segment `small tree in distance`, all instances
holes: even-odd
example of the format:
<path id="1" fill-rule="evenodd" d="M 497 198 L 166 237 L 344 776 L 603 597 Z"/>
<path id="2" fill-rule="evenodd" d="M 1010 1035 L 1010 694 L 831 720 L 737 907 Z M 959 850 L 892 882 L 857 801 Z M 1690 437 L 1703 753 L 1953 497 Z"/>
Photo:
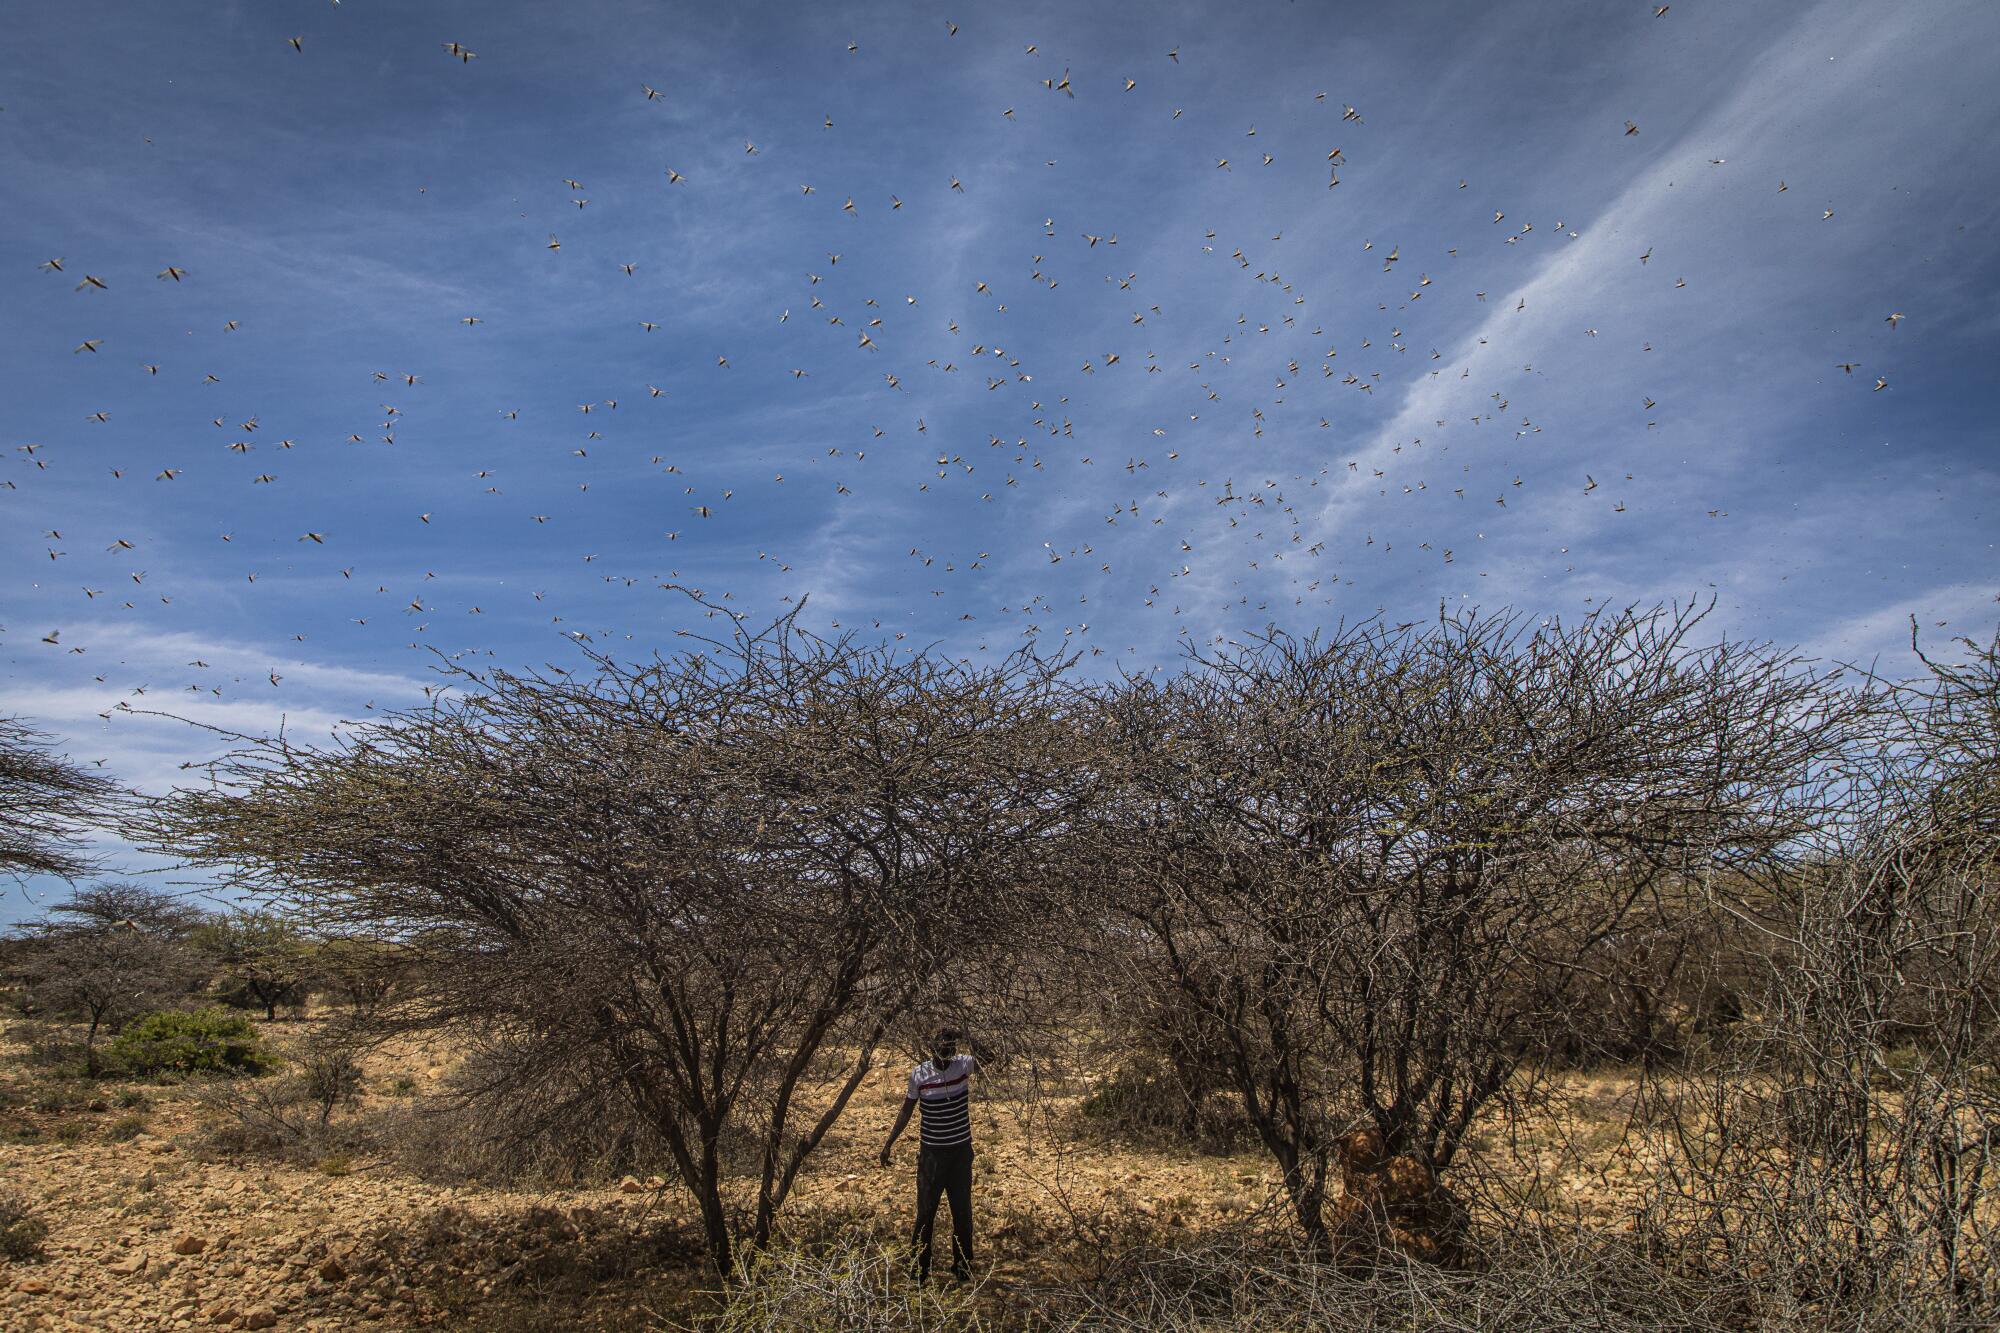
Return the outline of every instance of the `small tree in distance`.
<path id="1" fill-rule="evenodd" d="M 392 942 L 367 938 L 342 937 L 322 940 L 312 948 L 310 958 L 311 985 L 331 991 L 358 1014 L 369 1014 L 384 1004 L 407 973 L 406 950 Z"/>
<path id="2" fill-rule="evenodd" d="M 55 907 L 46 918 L 21 928 L 23 960 L 20 969 L 30 1004 L 55 1014 L 77 1016 L 85 1023 L 84 1050 L 86 1073 L 93 1078 L 100 1072 L 99 1037 L 140 1013 L 176 1001 L 199 968 L 185 940 L 202 914 L 171 898 L 131 884 L 106 884 L 81 889 L 71 902 Z"/>
<path id="3" fill-rule="evenodd" d="M 223 998 L 238 1007 L 261 1007 L 268 1021 L 274 1021 L 279 1005 L 303 1005 L 312 973 L 313 949 L 303 932 L 280 913 L 246 909 L 215 917 L 192 932 L 191 943 L 215 963 L 226 989 Z"/>
<path id="4" fill-rule="evenodd" d="M 726 1272 L 738 1240 L 764 1246 L 802 1166 L 840 1117 L 892 1026 L 959 951 L 1006 937 L 1014 884 L 1036 879 L 1054 834 L 1072 825 L 1086 789 L 1058 664 L 1022 654 L 990 669 L 805 633 L 790 619 L 635 667 L 595 657 L 590 675 L 458 675 L 473 693 L 377 723 L 324 750 L 272 739 L 218 763 L 213 787 L 182 791 L 157 814 L 156 847 L 231 872 L 238 887 L 282 896 L 326 932 L 395 940 L 413 964 L 398 997 L 361 1021 L 377 1033 L 454 1029 L 472 1041 L 480 1082 L 468 1094 L 494 1107 L 501 1130 L 561 1124 L 584 1133 L 614 1104 L 655 1131 L 699 1209 L 711 1259 Z"/>

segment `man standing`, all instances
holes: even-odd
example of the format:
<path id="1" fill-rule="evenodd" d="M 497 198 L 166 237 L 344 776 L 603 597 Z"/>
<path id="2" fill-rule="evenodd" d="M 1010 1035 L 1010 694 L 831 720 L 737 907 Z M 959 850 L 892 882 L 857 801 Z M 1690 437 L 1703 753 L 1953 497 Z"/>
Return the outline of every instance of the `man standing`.
<path id="1" fill-rule="evenodd" d="M 960 1034 L 955 1028 L 944 1028 L 934 1037 L 930 1058 L 912 1070 L 904 1103 L 880 1154 L 881 1165 L 889 1167 L 891 1150 L 916 1109 L 921 1109 L 920 1140 L 917 1175 L 917 1205 L 913 1244 L 919 1282 L 928 1278 L 931 1263 L 933 1226 L 941 1192 L 949 1198 L 953 1226 L 952 1273 L 959 1281 L 969 1279 L 972 1259 L 971 1190 L 973 1153 L 969 1117 L 969 1086 L 976 1064 L 973 1055 L 959 1052 Z"/>

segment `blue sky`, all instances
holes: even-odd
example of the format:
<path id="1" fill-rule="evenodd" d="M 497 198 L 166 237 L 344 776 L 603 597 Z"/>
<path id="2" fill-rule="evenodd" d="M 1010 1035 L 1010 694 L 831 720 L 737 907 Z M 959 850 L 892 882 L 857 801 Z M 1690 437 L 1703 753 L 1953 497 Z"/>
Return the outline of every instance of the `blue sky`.
<path id="1" fill-rule="evenodd" d="M 26 715 L 131 786 L 158 792 L 218 745 L 208 731 L 117 708 L 156 709 L 224 728 L 313 732 L 421 699 L 437 651 L 518 666 L 577 661 L 576 632 L 614 654 L 670 650 L 692 615 L 674 582 L 761 619 L 809 596 L 806 619 L 976 654 L 1064 643 L 1095 673 L 1171 664 L 1189 639 L 1468 606 L 1575 617 L 1603 604 L 1716 598 L 1715 629 L 1906 671 L 1909 615 L 1935 636 L 1993 633 L 2000 344 L 1997 8 L 1988 3 L 1651 3 L 906 5 L 393 3 L 11 4 L 0 68 L 0 711 Z M 9 889 L 0 919 L 31 910 L 54 886 Z"/>

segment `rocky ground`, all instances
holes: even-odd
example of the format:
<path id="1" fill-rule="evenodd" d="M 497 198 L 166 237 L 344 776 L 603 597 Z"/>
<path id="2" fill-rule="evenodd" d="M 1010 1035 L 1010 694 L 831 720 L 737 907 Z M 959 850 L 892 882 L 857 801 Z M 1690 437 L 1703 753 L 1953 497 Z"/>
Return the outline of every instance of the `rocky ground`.
<path id="1" fill-rule="evenodd" d="M 314 1164 L 217 1149 L 218 1113 L 195 1086 L 52 1079 L 35 1071 L 16 1032 L 0 1043 L 0 1190 L 26 1198 L 49 1228 L 40 1257 L 0 1262 L 0 1327 L 15 1329 L 643 1328 L 690 1315 L 708 1285 L 682 1196 L 655 1178 L 545 1191 L 425 1183 L 390 1155 L 336 1153 Z M 1129 1242 L 1190 1237 L 1278 1206 L 1275 1173 L 1261 1152 L 1199 1153 L 1113 1142 L 1064 1105 L 1030 1116 L 1025 1103 L 989 1095 L 975 1113 L 980 1241 L 992 1288 L 1078 1274 Z M 899 1144 L 895 1169 L 883 1171 L 873 1157 L 903 1095 L 893 1070 L 877 1077 L 820 1152 L 786 1212 L 794 1235 L 860 1231 L 889 1241 L 907 1224 L 914 1142 Z M 1632 1180 L 1634 1149 L 1616 1132 L 1623 1092 L 1618 1079 L 1593 1079 L 1577 1086 L 1574 1124 L 1520 1150 L 1514 1172 L 1536 1207 L 1575 1209 L 1613 1224 Z M 431 1050 L 380 1051 L 368 1061 L 358 1116 L 433 1094 L 449 1058 Z M 310 1027 L 309 1019 L 262 1024 L 280 1047 Z"/>

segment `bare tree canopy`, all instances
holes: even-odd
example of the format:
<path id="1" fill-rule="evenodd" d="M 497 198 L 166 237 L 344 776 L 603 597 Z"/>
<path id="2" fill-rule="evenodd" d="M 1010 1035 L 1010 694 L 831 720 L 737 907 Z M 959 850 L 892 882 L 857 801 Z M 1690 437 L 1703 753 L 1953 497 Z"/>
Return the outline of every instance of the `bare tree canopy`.
<path id="1" fill-rule="evenodd" d="M 1303 641 L 1278 633 L 1199 660 L 1167 681 L 1132 680 L 1106 700 L 1118 747 L 1112 801 L 1097 823 L 1114 912 L 1127 924 L 1108 962 L 1138 971 L 1141 987 L 1172 992 L 1192 1043 L 1221 1051 L 1251 1121 L 1280 1166 L 1305 1232 L 1321 1234 L 1330 1170 L 1355 1143 L 1362 1159 L 1405 1154 L 1425 1174 L 1449 1167 L 1481 1108 L 1510 1092 L 1577 1017 L 1585 982 L 1639 904 L 1664 888 L 1781 854 L 1812 825 L 1828 766 L 1847 739 L 1846 703 L 1793 660 L 1756 647 L 1692 645 L 1698 614 L 1651 611 L 1593 617 L 1577 627 L 1474 615 L 1394 630 L 1369 625 Z"/>
<path id="2" fill-rule="evenodd" d="M 110 779 L 50 751 L 47 736 L 20 718 L 0 717 L 0 874 L 20 877 L 42 873 L 73 880 L 89 872 L 93 861 L 84 851 L 89 828 L 103 819 L 116 791 Z"/>
<path id="3" fill-rule="evenodd" d="M 789 621 L 637 667 L 596 659 L 592 674 L 462 676 L 471 693 L 361 729 L 330 749 L 269 741 L 219 763 L 213 787 L 184 791 L 162 811 L 152 833 L 159 848 L 226 870 L 234 886 L 282 899 L 326 932 L 388 938 L 408 953 L 413 981 L 375 1020 L 380 1027 L 461 1027 L 475 1036 L 488 1095 L 579 1124 L 611 1102 L 642 1118 L 663 1141 L 700 1207 L 712 1256 L 726 1267 L 733 1237 L 765 1243 L 799 1170 L 867 1074 L 886 1032 L 958 953 L 999 933 L 1014 883 L 1035 877 L 1053 834 L 1071 822 L 1087 784 L 1073 761 L 1062 665 L 1024 654 L 985 668 L 804 634 Z M 723 1188 L 732 1159 L 748 1166 L 755 1201 L 734 1201 Z"/>
<path id="4" fill-rule="evenodd" d="M 1871 762 L 1856 772 L 1845 793 L 1844 819 L 1816 826 L 1803 855 L 1772 867 L 1749 891 L 1722 885 L 1709 898 L 1719 945 L 1703 964 L 1742 988 L 1758 1020 L 1700 1062 L 1662 1071 L 1657 1088 L 1662 1166 L 1652 1185 L 1659 1230 L 1686 1253 L 1721 1250 L 1755 1262 L 1804 1300 L 1865 1301 L 1894 1290 L 1930 1287 L 1969 1328 L 1992 1293 L 1995 1252 L 1993 1180 L 2000 1150 L 2000 782 L 2000 638 L 1986 644 L 1961 639 L 1956 662 L 1922 655 L 1925 676 L 1878 691 Z"/>

